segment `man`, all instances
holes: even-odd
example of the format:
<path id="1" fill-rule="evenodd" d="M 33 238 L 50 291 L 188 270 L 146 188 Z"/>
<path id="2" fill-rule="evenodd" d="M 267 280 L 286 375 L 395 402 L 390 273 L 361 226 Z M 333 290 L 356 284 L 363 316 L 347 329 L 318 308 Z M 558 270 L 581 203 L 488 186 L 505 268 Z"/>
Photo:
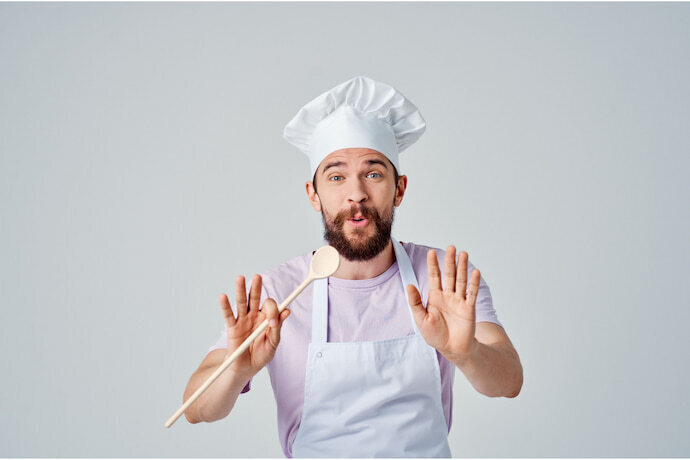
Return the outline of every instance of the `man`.
<path id="1" fill-rule="evenodd" d="M 271 324 L 185 413 L 189 422 L 214 421 L 228 416 L 239 394 L 250 390 L 250 378 L 266 365 L 278 406 L 279 437 L 286 457 L 451 457 L 447 439 L 452 419 L 452 387 L 456 366 L 479 392 L 489 396 L 517 397 L 523 383 L 521 362 L 493 309 L 489 288 L 463 251 L 458 256 L 452 244 L 446 251 L 412 243 L 403 243 L 391 237 L 394 209 L 402 204 L 408 177 L 399 174 L 398 154 L 418 139 L 426 128 L 418 109 L 396 89 L 365 77 L 355 77 L 329 90 L 305 105 L 285 128 L 284 137 L 310 157 L 312 180 L 306 183 L 307 194 L 314 211 L 321 212 L 325 228 L 324 239 L 341 254 L 341 263 L 334 276 L 314 282 L 279 316 L 275 299 L 282 301 L 306 277 L 312 253 L 303 254 L 253 278 L 248 299 L 243 276 L 236 279 L 236 316 L 224 294 L 220 298 L 226 322 L 220 338 L 191 378 L 184 395 L 185 401 L 266 317 Z"/>

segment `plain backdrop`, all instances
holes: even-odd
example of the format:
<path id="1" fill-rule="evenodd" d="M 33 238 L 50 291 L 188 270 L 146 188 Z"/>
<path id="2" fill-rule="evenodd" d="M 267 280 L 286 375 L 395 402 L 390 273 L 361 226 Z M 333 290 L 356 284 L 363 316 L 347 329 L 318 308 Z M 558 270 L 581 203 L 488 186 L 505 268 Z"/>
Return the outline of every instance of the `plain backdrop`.
<path id="1" fill-rule="evenodd" d="M 495 308 L 522 360 L 525 383 L 517 399 L 481 396 L 457 370 L 450 444 L 454 457 L 690 457 L 688 378 L 689 259 L 690 4 L 684 3 L 0 3 L 0 292 L 2 300 L 0 346 L 0 456 L 22 457 L 283 457 L 277 434 L 276 406 L 267 372 L 263 369 L 226 419 L 191 426 L 183 417 L 167 430 L 163 423 L 181 406 L 184 386 L 224 327 L 218 297 L 223 292 L 234 298 L 234 277 L 251 275 L 323 245 L 321 216 L 310 207 L 303 187 L 309 174 L 308 158 L 281 138 L 283 127 L 305 102 L 355 75 L 365 75 L 396 87 L 419 107 L 429 126 L 422 139 L 400 156 L 401 171 L 410 178 L 403 205 L 397 209 L 393 232 L 400 240 L 467 251 L 491 288 Z"/>

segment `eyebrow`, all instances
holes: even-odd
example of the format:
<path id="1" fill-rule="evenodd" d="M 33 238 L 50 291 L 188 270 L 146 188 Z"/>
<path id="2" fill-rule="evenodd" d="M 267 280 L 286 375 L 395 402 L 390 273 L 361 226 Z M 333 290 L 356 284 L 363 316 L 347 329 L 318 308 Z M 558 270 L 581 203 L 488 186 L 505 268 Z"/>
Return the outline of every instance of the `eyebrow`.
<path id="1" fill-rule="evenodd" d="M 328 169 L 332 167 L 344 166 L 345 164 L 344 162 L 339 161 L 335 162 L 332 162 L 325 166 L 321 174 L 325 174 Z M 377 159 L 371 159 L 366 161 L 368 165 L 378 164 L 382 165 L 386 170 L 388 168 L 387 167 L 386 163 L 381 160 Z"/>

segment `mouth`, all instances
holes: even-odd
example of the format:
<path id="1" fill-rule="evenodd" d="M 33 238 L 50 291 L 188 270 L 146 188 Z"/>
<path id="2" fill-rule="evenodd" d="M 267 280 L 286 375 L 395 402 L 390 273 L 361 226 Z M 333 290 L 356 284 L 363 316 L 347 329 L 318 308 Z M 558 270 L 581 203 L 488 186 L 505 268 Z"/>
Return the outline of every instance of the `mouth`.
<path id="1" fill-rule="evenodd" d="M 350 219 L 347 221 L 351 226 L 356 227 L 363 227 L 369 224 L 369 219 L 364 218 L 360 218 L 358 219 Z"/>

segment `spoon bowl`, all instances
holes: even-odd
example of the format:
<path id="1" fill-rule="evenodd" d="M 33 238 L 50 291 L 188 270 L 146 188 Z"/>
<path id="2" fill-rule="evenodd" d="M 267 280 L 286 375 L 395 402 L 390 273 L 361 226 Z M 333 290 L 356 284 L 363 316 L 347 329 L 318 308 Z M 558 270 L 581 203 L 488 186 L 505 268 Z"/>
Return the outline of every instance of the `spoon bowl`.
<path id="1" fill-rule="evenodd" d="M 329 245 L 320 247 L 311 258 L 309 278 L 319 279 L 328 277 L 335 273 L 339 267 L 340 263 L 340 256 L 336 249 Z"/>

